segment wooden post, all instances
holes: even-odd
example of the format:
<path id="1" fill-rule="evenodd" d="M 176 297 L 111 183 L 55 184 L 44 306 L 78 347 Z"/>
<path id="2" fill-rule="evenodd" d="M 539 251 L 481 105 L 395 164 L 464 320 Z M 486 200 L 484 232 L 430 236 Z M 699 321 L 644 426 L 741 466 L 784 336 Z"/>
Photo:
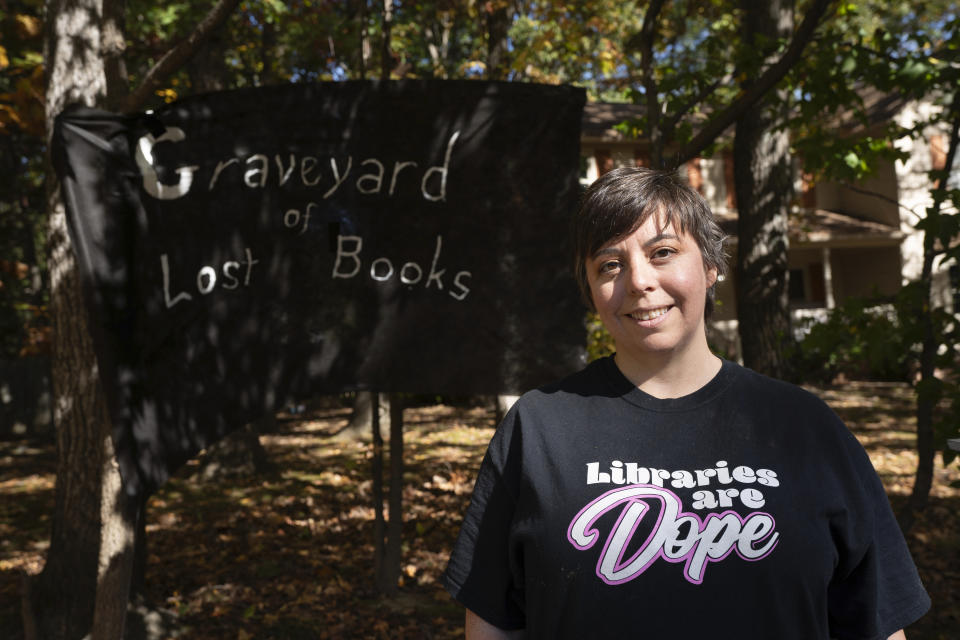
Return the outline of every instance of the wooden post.
<path id="1" fill-rule="evenodd" d="M 373 495 L 375 515 L 374 532 L 375 553 L 374 557 L 375 583 L 379 592 L 390 596 L 396 593 L 400 576 L 402 533 L 403 447 L 403 403 L 399 394 L 390 394 L 390 477 L 389 500 L 389 522 L 385 525 L 383 511 L 383 442 L 379 426 L 379 394 L 374 392 L 372 421 L 373 427 Z"/>
<path id="2" fill-rule="evenodd" d="M 401 569 L 402 524 L 403 458 L 403 400 L 399 393 L 390 394 L 390 475 L 388 532 L 384 562 L 383 583 L 385 593 L 396 593 Z"/>
<path id="3" fill-rule="evenodd" d="M 384 558 L 384 537 L 385 531 L 383 509 L 383 441 L 380 431 L 379 400 L 379 392 L 373 391 L 371 402 L 372 406 L 371 417 L 373 450 L 372 469 L 372 490 L 375 519 L 374 526 L 374 567 L 375 583 L 380 589 Z"/>

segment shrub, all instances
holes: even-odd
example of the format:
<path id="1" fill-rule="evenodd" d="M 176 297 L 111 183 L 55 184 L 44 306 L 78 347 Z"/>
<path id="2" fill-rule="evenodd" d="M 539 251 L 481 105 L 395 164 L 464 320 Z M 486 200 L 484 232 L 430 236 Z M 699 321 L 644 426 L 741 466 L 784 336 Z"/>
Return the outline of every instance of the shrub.
<path id="1" fill-rule="evenodd" d="M 848 378 L 894 381 L 908 381 L 918 348 L 913 339 L 913 327 L 903 322 L 904 296 L 900 295 L 893 303 L 880 304 L 864 299 L 851 298 L 830 312 L 825 322 L 812 322 L 805 336 L 792 347 L 792 359 L 799 378 L 811 382 L 828 382 L 841 375 Z"/>

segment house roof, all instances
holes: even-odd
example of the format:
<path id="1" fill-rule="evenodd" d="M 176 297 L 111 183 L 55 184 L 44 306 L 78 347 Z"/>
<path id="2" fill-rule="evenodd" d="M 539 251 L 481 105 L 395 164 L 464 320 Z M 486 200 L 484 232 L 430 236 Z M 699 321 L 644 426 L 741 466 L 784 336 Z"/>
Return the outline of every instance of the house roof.
<path id="1" fill-rule="evenodd" d="M 866 87 L 858 90 L 858 94 L 863 102 L 863 110 L 866 115 L 866 122 L 859 120 L 852 109 L 845 109 L 837 113 L 832 123 L 838 130 L 849 133 L 864 127 L 869 128 L 882 123 L 890 121 L 897 113 L 903 109 L 908 101 L 906 97 L 897 91 L 885 93 L 873 87 Z"/>
<path id="2" fill-rule="evenodd" d="M 581 137 L 589 139 L 597 139 L 605 141 L 625 141 L 630 139 L 613 127 L 627 120 L 641 117 L 645 108 L 639 104 L 625 103 L 588 102 L 584 108 L 581 124 Z"/>
<path id="3" fill-rule="evenodd" d="M 791 213 L 788 222 L 788 232 L 791 245 L 797 247 L 817 247 L 890 246 L 899 244 L 905 235 L 899 228 L 833 211 L 821 209 L 802 209 Z M 718 213 L 717 217 L 724 232 L 730 236 L 732 242 L 736 243 L 737 213 Z"/>
<path id="4" fill-rule="evenodd" d="M 615 126 L 628 120 L 641 118 L 646 108 L 642 104 L 597 102 L 588 102 L 584 108 L 581 124 L 581 136 L 585 139 L 608 142 L 625 142 L 633 139 L 614 129 Z M 890 120 L 905 106 L 907 99 L 897 91 L 886 93 L 872 87 L 863 87 L 858 92 L 866 112 L 867 122 L 863 122 L 857 119 L 852 109 L 842 110 L 832 118 L 832 125 L 841 131 L 849 133 L 863 126 L 870 127 Z"/>

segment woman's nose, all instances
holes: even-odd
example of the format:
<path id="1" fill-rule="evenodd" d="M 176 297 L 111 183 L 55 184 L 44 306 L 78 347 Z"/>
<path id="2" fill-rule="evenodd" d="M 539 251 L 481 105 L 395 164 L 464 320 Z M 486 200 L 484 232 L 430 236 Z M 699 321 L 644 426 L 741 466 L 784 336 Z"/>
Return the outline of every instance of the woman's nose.
<path id="1" fill-rule="evenodd" d="M 644 260 L 631 260 L 629 268 L 628 286 L 630 293 L 637 295 L 641 295 L 655 289 L 655 274 L 653 268 Z"/>

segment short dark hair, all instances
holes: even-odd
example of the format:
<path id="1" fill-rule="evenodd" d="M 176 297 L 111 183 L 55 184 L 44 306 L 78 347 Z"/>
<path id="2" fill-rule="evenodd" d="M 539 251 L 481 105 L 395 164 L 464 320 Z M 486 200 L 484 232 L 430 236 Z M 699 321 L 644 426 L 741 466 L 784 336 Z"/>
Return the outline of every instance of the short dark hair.
<path id="1" fill-rule="evenodd" d="M 631 234 L 645 222 L 650 215 L 660 214 L 664 226 L 671 226 L 680 233 L 690 235 L 698 246 L 707 269 L 716 269 L 718 279 L 728 271 L 724 246 L 725 237 L 708 204 L 697 191 L 681 180 L 677 172 L 629 167 L 613 169 L 596 180 L 585 191 L 571 225 L 575 275 L 583 298 L 589 308 L 594 311 L 586 270 L 586 262 L 607 245 Z M 713 312 L 716 283 L 708 289 L 705 310 L 706 318 Z"/>

